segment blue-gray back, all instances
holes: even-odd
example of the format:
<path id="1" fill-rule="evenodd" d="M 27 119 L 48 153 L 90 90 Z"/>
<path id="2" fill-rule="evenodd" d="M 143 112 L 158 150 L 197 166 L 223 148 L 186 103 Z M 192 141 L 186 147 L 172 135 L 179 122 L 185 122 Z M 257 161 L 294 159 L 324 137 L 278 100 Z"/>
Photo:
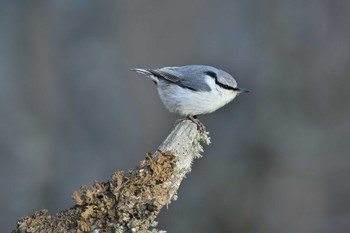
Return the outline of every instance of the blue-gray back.
<path id="1" fill-rule="evenodd" d="M 166 67 L 158 69 L 149 69 L 148 71 L 155 75 L 165 79 L 166 80 L 173 83 L 186 88 L 197 91 L 209 91 L 211 90 L 207 83 L 205 82 L 205 78 L 209 73 L 213 73 L 214 78 L 219 82 L 223 84 L 231 87 L 235 87 L 237 86 L 236 82 L 232 76 L 225 72 L 214 67 L 201 65 L 187 65 L 189 66 L 173 67 Z"/>

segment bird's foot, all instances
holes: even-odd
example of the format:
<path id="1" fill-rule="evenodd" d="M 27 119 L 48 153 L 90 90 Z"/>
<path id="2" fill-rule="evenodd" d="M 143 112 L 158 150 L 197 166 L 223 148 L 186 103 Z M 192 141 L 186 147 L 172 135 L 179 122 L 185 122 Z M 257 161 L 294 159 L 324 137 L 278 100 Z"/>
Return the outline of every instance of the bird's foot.
<path id="1" fill-rule="evenodd" d="M 200 119 L 197 118 L 197 116 L 188 115 L 187 118 L 197 125 L 197 129 L 201 132 L 199 133 L 205 133 L 206 131 L 204 124 L 198 120 Z"/>
<path id="2" fill-rule="evenodd" d="M 206 131 L 206 129 L 203 123 L 202 124 L 196 116 L 189 115 L 185 118 L 182 118 L 177 120 L 175 123 L 175 125 L 176 125 L 185 120 L 190 120 L 197 125 L 197 129 L 201 132 L 199 133 L 205 133 Z"/>
<path id="3" fill-rule="evenodd" d="M 190 120 L 197 125 L 197 129 L 200 136 L 200 140 L 204 142 L 205 144 L 209 145 L 210 143 L 210 141 L 209 132 L 207 132 L 205 127 L 204 124 L 199 121 L 196 116 L 195 116 L 190 115 L 185 118 L 178 119 L 175 123 L 175 126 L 183 121 Z"/>

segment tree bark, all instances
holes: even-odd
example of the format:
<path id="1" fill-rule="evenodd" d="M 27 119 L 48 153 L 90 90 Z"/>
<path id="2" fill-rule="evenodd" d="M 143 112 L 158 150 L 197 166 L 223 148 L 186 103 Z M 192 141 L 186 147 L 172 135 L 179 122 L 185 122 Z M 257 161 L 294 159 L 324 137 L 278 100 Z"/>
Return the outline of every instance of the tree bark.
<path id="1" fill-rule="evenodd" d="M 83 185 L 78 192 L 74 192 L 73 197 L 76 201 L 76 205 L 67 210 L 59 212 L 54 215 L 48 215 L 47 210 L 36 211 L 32 216 L 25 217 L 19 220 L 16 229 L 12 232 L 165 232 L 154 228 L 157 224 L 155 219 L 163 206 L 169 205 L 172 200 L 176 200 L 177 196 L 177 191 L 183 179 L 187 173 L 191 171 L 191 166 L 194 159 L 200 157 L 200 153 L 204 151 L 200 143 L 202 141 L 208 145 L 210 142 L 207 132 L 199 130 L 196 124 L 189 120 L 181 120 L 175 127 L 155 153 L 147 155 L 145 160 L 141 161 L 139 168 L 126 172 L 116 172 L 112 175 L 112 179 L 108 181 L 95 181 L 90 189 Z"/>

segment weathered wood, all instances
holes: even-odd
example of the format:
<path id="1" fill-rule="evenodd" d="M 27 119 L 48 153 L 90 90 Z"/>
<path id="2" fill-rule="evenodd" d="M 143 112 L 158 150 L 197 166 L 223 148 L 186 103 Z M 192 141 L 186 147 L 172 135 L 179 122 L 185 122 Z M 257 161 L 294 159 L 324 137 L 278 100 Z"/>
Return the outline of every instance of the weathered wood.
<path id="1" fill-rule="evenodd" d="M 202 141 L 209 145 L 209 140 L 208 133 L 199 131 L 196 124 L 189 120 L 181 120 L 153 155 L 148 154 L 145 160 L 141 162 L 140 167 L 125 174 L 124 172 L 117 172 L 112 175 L 112 180 L 104 182 L 95 181 L 92 187 L 89 189 L 85 186 L 81 187 L 79 192 L 74 192 L 73 197 L 76 200 L 77 204 L 68 210 L 62 211 L 52 216 L 48 215 L 46 210 L 38 211 L 29 217 L 25 217 L 18 221 L 17 228 L 12 232 L 165 232 L 154 229 L 150 229 L 156 226 L 155 218 L 163 207 L 176 199 L 177 190 L 186 174 L 191 171 L 191 166 L 194 159 L 200 157 L 200 154 L 203 150 L 200 142 Z"/>

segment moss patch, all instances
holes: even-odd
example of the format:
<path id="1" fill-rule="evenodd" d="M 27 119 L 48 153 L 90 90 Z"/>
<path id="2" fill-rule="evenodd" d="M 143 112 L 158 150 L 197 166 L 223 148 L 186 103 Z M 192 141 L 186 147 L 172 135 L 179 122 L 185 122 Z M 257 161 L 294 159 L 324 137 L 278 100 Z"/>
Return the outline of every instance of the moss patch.
<path id="1" fill-rule="evenodd" d="M 106 182 L 95 181 L 90 189 L 86 186 L 82 186 L 79 191 L 73 192 L 73 197 L 76 201 L 76 205 L 70 209 L 60 212 L 53 216 L 48 215 L 46 210 L 39 211 L 29 217 L 22 218 L 17 224 L 17 229 L 12 232 L 70 232 L 69 229 L 78 229 L 78 232 L 90 232 L 97 229 L 101 232 L 147 232 L 149 228 L 156 225 L 155 219 L 162 207 L 170 203 L 171 199 L 169 194 L 170 184 L 169 179 L 173 174 L 176 163 L 176 157 L 170 152 L 163 153 L 158 151 L 153 155 L 147 154 L 146 159 L 140 163 L 140 167 L 127 173 L 121 172 L 114 173 L 111 180 Z"/>

